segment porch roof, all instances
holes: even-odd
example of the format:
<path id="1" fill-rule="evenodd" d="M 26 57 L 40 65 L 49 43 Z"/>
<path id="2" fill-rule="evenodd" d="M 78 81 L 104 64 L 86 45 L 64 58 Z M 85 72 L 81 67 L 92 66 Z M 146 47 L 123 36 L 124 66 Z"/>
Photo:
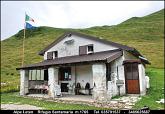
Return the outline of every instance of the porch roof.
<path id="1" fill-rule="evenodd" d="M 52 60 L 45 60 L 41 62 L 33 64 L 32 64 L 18 68 L 16 68 L 17 70 L 24 69 L 28 69 L 40 67 L 44 67 L 56 65 L 60 65 L 73 64 L 81 63 L 90 62 L 102 62 L 100 61 L 108 63 L 116 59 L 121 56 L 122 56 L 122 50 L 120 49 L 115 49 L 117 50 L 112 50 L 100 52 L 98 52 L 86 55 L 79 55 L 71 56 L 56 58 Z"/>

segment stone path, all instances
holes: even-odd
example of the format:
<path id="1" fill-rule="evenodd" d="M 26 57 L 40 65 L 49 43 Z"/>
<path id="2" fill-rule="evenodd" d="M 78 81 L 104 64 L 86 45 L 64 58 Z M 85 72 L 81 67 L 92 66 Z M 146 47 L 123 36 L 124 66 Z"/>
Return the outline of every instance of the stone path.
<path id="1" fill-rule="evenodd" d="M 123 96 L 119 98 L 112 99 L 108 101 L 101 102 L 93 100 L 91 96 L 90 97 L 88 96 L 78 95 L 80 96 L 74 95 L 69 96 L 65 96 L 58 98 L 54 98 L 54 99 L 44 96 L 46 97 L 42 97 L 37 95 L 35 97 L 35 95 L 33 96 L 29 96 L 27 97 L 31 97 L 39 99 L 44 99 L 45 101 L 58 102 L 63 103 L 78 104 L 85 104 L 91 106 L 100 107 L 114 109 L 132 109 L 132 108 L 135 104 L 135 103 L 142 98 L 137 95 L 131 95 Z"/>
<path id="2" fill-rule="evenodd" d="M 136 96 L 124 96 L 119 98 L 113 99 L 110 101 L 109 101 L 102 103 L 96 103 L 95 106 L 100 107 L 110 108 L 115 109 L 124 109 L 122 110 L 126 109 L 130 109 L 134 106 L 137 101 L 141 99 L 140 97 Z"/>
<path id="3" fill-rule="evenodd" d="M 39 107 L 38 107 L 30 105 L 24 104 L 25 105 L 17 104 L 1 104 L 1 109 L 4 110 L 39 110 L 43 108 Z"/>

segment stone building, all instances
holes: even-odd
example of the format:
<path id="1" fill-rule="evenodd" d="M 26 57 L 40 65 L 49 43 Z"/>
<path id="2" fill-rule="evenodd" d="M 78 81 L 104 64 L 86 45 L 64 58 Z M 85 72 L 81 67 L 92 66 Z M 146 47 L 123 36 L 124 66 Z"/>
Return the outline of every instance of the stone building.
<path id="1" fill-rule="evenodd" d="M 99 100 L 101 101 L 106 100 L 110 100 L 112 96 L 130 94 L 137 94 L 144 95 L 146 94 L 147 82 L 145 76 L 145 64 L 149 64 L 149 61 L 144 57 L 134 48 L 116 43 L 111 41 L 107 41 L 100 38 L 79 33 L 75 32 L 66 32 L 56 40 L 38 53 L 42 56 L 44 60 L 38 63 L 33 64 L 24 66 L 16 69 L 20 71 L 20 95 L 35 94 L 33 93 L 43 94 L 47 94 L 51 97 L 56 97 L 61 96 L 61 98 L 64 94 L 79 95 L 91 95 L 94 100 Z"/>

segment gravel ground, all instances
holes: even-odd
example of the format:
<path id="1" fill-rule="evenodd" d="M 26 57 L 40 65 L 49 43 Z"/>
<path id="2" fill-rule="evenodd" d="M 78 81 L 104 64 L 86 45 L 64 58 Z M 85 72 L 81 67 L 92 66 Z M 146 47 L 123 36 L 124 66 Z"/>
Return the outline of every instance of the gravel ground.
<path id="1" fill-rule="evenodd" d="M 41 107 L 37 107 L 32 105 L 23 104 L 25 105 L 17 104 L 1 104 L 1 109 L 4 110 L 38 110 L 43 109 Z"/>

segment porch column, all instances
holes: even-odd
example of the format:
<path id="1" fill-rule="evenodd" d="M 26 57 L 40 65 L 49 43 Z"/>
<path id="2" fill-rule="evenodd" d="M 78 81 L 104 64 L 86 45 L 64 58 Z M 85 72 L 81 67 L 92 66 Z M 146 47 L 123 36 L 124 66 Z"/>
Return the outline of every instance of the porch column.
<path id="1" fill-rule="evenodd" d="M 49 96 L 54 98 L 55 96 L 55 86 L 58 85 L 58 69 L 53 67 L 50 67 L 48 70 L 48 78 L 49 92 Z"/>
<path id="2" fill-rule="evenodd" d="M 28 71 L 26 70 L 20 70 L 20 95 L 26 95 L 28 92 Z"/>
<path id="3" fill-rule="evenodd" d="M 139 75 L 139 79 L 140 91 L 140 95 L 145 95 L 146 93 L 146 86 L 145 73 L 145 69 L 143 65 L 144 64 L 140 64 L 138 65 Z"/>
<path id="4" fill-rule="evenodd" d="M 106 65 L 102 63 L 103 64 L 93 64 L 92 66 L 93 80 L 94 87 L 93 92 L 93 97 L 95 100 L 99 100 L 102 101 L 106 99 Z"/>

